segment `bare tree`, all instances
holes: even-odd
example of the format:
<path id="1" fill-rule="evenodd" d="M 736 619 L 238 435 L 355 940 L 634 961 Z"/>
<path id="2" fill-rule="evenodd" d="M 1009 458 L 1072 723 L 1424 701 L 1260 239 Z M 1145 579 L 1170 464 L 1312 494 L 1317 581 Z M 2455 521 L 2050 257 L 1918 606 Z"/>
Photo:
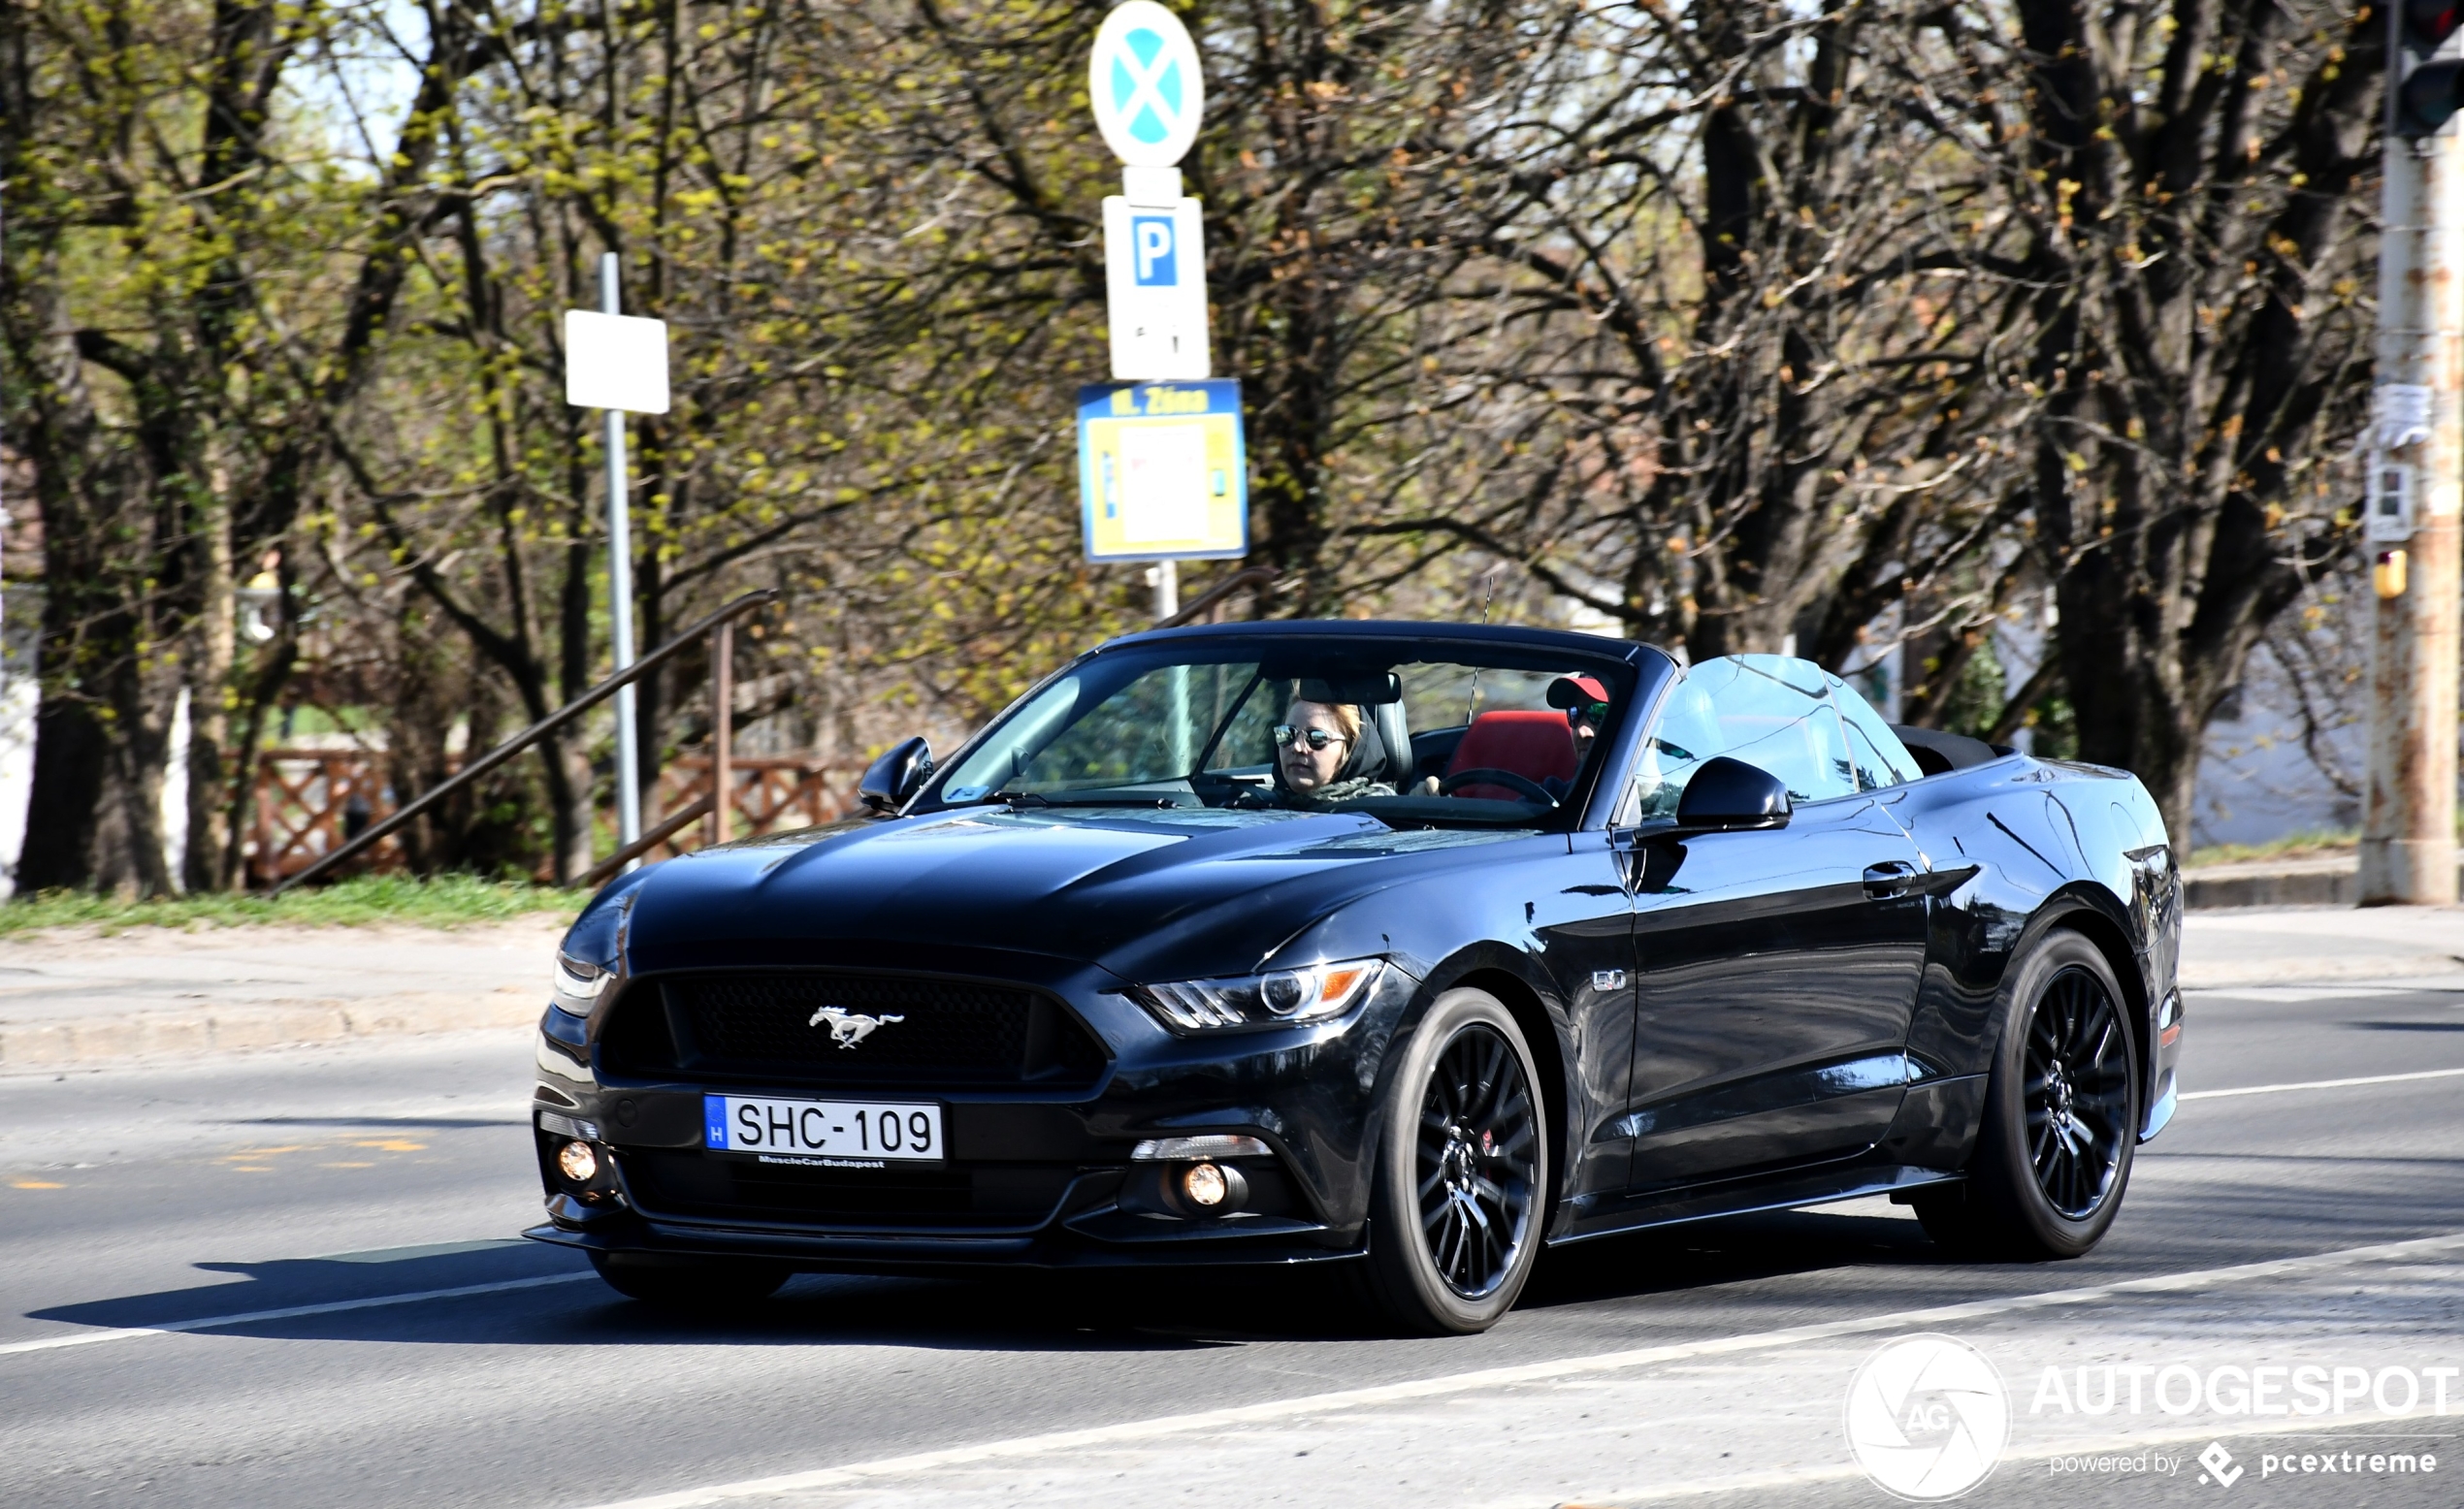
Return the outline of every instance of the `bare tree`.
<path id="1" fill-rule="evenodd" d="M 2369 282 L 2375 248 L 2366 207 L 2375 182 L 2384 16 L 2372 8 L 2266 0 L 2185 0 L 2157 9 L 2090 0 L 2017 0 L 2015 36 L 1965 17 L 1954 35 L 1976 79 L 1966 103 L 2004 133 L 2002 194 L 2027 240 L 2026 277 L 2034 286 L 2027 380 L 2041 398 L 2027 504 L 2060 607 L 2058 640 L 2078 718 L 2083 757 L 2130 768 L 2149 785 L 2176 834 L 2187 834 L 2203 729 L 2268 625 L 2349 547 L 2351 511 L 2338 501 L 2330 461 L 2358 426 L 2368 375 Z"/>

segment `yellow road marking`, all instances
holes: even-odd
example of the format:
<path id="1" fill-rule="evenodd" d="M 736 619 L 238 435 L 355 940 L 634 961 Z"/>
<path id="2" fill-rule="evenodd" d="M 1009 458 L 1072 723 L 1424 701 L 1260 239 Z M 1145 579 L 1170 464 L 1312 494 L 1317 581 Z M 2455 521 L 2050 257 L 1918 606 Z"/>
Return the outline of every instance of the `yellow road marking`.
<path id="1" fill-rule="evenodd" d="M 58 1182 L 36 1180 L 19 1180 L 13 1183 L 14 1188 L 29 1190 L 44 1190 L 65 1188 L 64 1184 Z"/>
<path id="2" fill-rule="evenodd" d="M 327 1162 L 319 1166 L 331 1169 L 342 1169 L 351 1170 L 372 1168 L 375 1166 L 373 1162 L 359 1161 Z"/>
<path id="3" fill-rule="evenodd" d="M 401 1139 L 382 1140 L 355 1141 L 352 1145 L 391 1152 L 405 1152 L 426 1150 L 427 1144 Z"/>

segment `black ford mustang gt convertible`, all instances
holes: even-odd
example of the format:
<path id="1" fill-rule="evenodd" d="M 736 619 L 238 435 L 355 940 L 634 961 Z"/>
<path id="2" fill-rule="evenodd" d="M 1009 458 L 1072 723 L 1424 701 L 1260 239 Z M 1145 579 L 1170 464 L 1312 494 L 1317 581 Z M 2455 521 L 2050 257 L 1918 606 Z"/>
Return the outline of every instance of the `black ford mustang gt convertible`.
<path id="1" fill-rule="evenodd" d="M 2132 776 L 1885 723 L 1852 688 L 1802 659 L 1742 655 L 1683 667 L 1654 647 L 1544 629 L 1378 623 L 1275 623 L 1157 630 L 1105 643 L 1042 683 L 943 763 L 911 739 L 865 776 L 866 817 L 712 849 L 633 872 L 600 893 L 564 940 L 537 1047 L 536 1143 L 550 1219 L 528 1235 L 584 1250 L 618 1291 L 680 1305 L 765 1296 L 794 1271 L 945 1272 L 999 1267 L 1347 1264 L 1406 1330 L 1475 1332 L 1511 1306 L 1542 1247 L 1641 1227 L 1888 1192 L 1957 1252 L 2033 1260 L 2084 1253 L 2115 1220 L 2136 1147 L 2172 1114 L 2183 1011 L 2175 980 L 2182 894 L 2159 813 Z"/>

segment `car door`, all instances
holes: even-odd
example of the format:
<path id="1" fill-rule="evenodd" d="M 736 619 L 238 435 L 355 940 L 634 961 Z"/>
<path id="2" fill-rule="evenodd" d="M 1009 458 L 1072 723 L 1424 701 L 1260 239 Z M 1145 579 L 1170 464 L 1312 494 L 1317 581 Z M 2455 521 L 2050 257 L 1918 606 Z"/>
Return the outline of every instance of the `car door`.
<path id="1" fill-rule="evenodd" d="M 1631 1076 L 1636 1017 L 1636 995 L 1631 870 L 1625 850 L 1606 832 L 1593 830 L 1571 834 L 1569 851 L 1546 868 L 1547 884 L 1538 887 L 1529 907 L 1535 938 L 1566 1003 L 1571 1036 L 1573 1113 L 1569 1122 L 1564 1190 L 1579 1211 L 1593 1197 L 1622 1192 L 1629 1180 L 1629 1138 L 1622 1121 L 1632 1109 Z"/>
<path id="2" fill-rule="evenodd" d="M 1843 1157 L 1864 1150 L 1884 1134 L 1904 1096 L 1904 1043 L 1925 959 L 1928 918 L 1920 851 L 1880 801 L 1862 793 L 1843 726 L 1818 668 L 1774 657 L 1738 657 L 1695 667 L 1681 688 L 1693 698 L 1693 727 L 1677 730 L 1686 765 L 1719 752 L 1762 765 L 1784 780 L 1799 802 L 1784 828 L 1756 831 L 1638 837 L 1635 936 L 1638 992 L 1630 1114 L 1633 1188 L 1658 1188 Z"/>

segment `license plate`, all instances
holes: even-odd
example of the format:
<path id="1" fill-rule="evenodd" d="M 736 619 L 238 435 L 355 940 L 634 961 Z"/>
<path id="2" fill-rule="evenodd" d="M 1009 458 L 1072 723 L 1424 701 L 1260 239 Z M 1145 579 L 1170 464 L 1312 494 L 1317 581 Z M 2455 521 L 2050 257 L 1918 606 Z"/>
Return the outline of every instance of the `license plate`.
<path id="1" fill-rule="evenodd" d="M 754 1157 L 764 1163 L 826 1168 L 878 1167 L 886 1162 L 940 1162 L 945 1156 L 940 1106 L 933 1104 L 851 1102 L 762 1099 L 705 1094 L 705 1147 L 711 1150 Z"/>

